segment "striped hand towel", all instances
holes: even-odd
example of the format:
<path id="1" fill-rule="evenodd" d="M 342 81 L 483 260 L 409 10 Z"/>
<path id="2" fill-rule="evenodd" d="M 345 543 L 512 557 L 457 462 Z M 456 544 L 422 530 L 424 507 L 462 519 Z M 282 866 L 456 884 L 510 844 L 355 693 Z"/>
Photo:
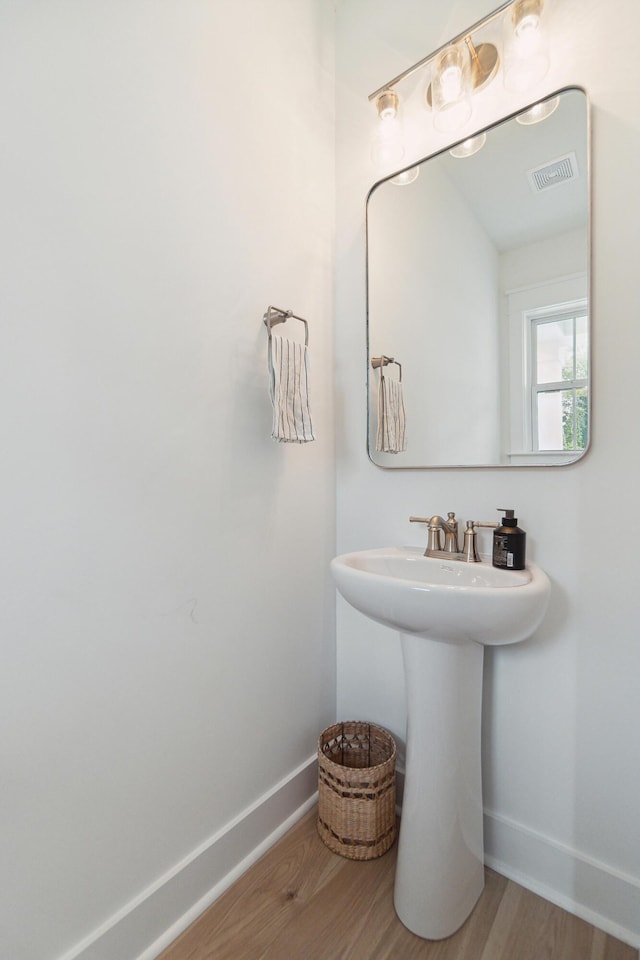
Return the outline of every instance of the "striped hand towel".
<path id="1" fill-rule="evenodd" d="M 378 396 L 378 426 L 376 442 L 376 450 L 389 453 L 399 453 L 406 450 L 406 425 L 402 383 L 397 380 L 388 378 L 381 375 L 379 383 Z"/>
<path id="2" fill-rule="evenodd" d="M 272 335 L 269 340 L 268 358 L 270 385 L 270 393 L 273 409 L 272 438 L 279 442 L 305 443 L 315 439 L 310 413 L 308 391 L 309 371 L 308 346 L 280 336 Z"/>

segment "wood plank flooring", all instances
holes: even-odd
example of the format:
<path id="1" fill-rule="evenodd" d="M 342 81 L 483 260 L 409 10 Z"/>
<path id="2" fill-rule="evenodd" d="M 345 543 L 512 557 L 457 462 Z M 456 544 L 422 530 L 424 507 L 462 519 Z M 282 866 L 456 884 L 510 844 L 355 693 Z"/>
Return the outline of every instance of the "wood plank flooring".
<path id="1" fill-rule="evenodd" d="M 160 960 L 639 960 L 637 951 L 490 870 L 486 870 L 486 888 L 472 914 L 460 930 L 446 941 L 424 941 L 410 933 L 395 916 L 392 897 L 396 847 L 380 858 L 369 862 L 354 862 L 332 854 L 317 835 L 314 809 L 161 954 Z"/>

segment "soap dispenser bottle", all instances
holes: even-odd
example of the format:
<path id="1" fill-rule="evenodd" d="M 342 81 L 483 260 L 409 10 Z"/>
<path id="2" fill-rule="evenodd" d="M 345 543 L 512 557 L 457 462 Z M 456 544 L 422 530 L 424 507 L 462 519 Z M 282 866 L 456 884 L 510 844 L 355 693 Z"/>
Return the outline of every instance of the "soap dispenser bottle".
<path id="1" fill-rule="evenodd" d="M 493 566 L 499 568 L 521 570 L 525 568 L 526 533 L 517 526 L 518 520 L 514 515 L 514 509 L 496 508 L 504 513 L 502 524 L 494 530 L 493 539 Z"/>

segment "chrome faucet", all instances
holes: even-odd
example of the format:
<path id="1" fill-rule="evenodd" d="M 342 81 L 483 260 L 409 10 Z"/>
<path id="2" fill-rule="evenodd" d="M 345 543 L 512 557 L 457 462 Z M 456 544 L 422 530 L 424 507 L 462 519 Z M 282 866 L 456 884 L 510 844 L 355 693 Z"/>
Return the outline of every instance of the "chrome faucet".
<path id="1" fill-rule="evenodd" d="M 467 562 L 479 562 L 481 558 L 477 552 L 476 527 L 489 527 L 494 528 L 498 526 L 496 522 L 467 521 L 463 541 L 463 547 L 460 551 L 458 539 L 458 523 L 453 512 L 448 512 L 446 521 L 439 514 L 426 518 L 409 516 L 410 522 L 428 523 L 428 542 L 424 556 Z M 444 546 L 441 536 L 444 532 Z"/>

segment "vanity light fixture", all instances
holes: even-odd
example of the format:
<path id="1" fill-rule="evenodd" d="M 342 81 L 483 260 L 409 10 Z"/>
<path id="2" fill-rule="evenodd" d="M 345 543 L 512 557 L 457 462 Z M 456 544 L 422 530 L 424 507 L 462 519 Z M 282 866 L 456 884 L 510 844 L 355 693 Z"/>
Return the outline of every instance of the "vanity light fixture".
<path id="1" fill-rule="evenodd" d="M 398 126 L 399 98 L 395 89 L 400 82 L 426 68 L 430 68 L 431 76 L 426 93 L 426 101 L 432 112 L 434 127 L 445 134 L 463 126 L 471 118 L 471 98 L 490 83 L 502 67 L 505 85 L 518 92 L 525 90 L 544 75 L 549 64 L 543 27 L 544 0 L 507 0 L 488 16 L 422 59 L 369 95 L 369 100 L 376 103 L 379 120 L 375 144 L 372 153 L 378 162 L 389 162 L 392 140 L 401 141 L 401 135 L 392 135 L 384 128 L 387 121 Z M 476 42 L 481 30 L 502 17 L 503 46 L 500 51 L 495 42 Z M 496 40 L 495 33 L 501 32 L 494 30 L 490 40 Z M 401 156 L 405 152 L 400 143 Z"/>
<path id="2" fill-rule="evenodd" d="M 485 144 L 487 134 L 484 132 L 476 136 L 467 139 L 449 150 L 449 154 L 455 158 L 466 158 L 472 156 L 480 150 Z"/>
<path id="3" fill-rule="evenodd" d="M 400 117 L 400 102 L 396 91 L 386 89 L 379 93 L 376 102 L 378 117 L 378 122 L 374 133 L 371 151 L 372 160 L 376 166 L 384 167 L 400 163 L 404 155 L 404 147 L 402 141 L 402 129 Z"/>
<path id="4" fill-rule="evenodd" d="M 541 101 L 522 113 L 516 116 L 516 121 L 523 125 L 531 125 L 540 122 L 548 117 L 554 112 L 558 105 L 560 100 L 559 95 L 546 100 Z"/>

